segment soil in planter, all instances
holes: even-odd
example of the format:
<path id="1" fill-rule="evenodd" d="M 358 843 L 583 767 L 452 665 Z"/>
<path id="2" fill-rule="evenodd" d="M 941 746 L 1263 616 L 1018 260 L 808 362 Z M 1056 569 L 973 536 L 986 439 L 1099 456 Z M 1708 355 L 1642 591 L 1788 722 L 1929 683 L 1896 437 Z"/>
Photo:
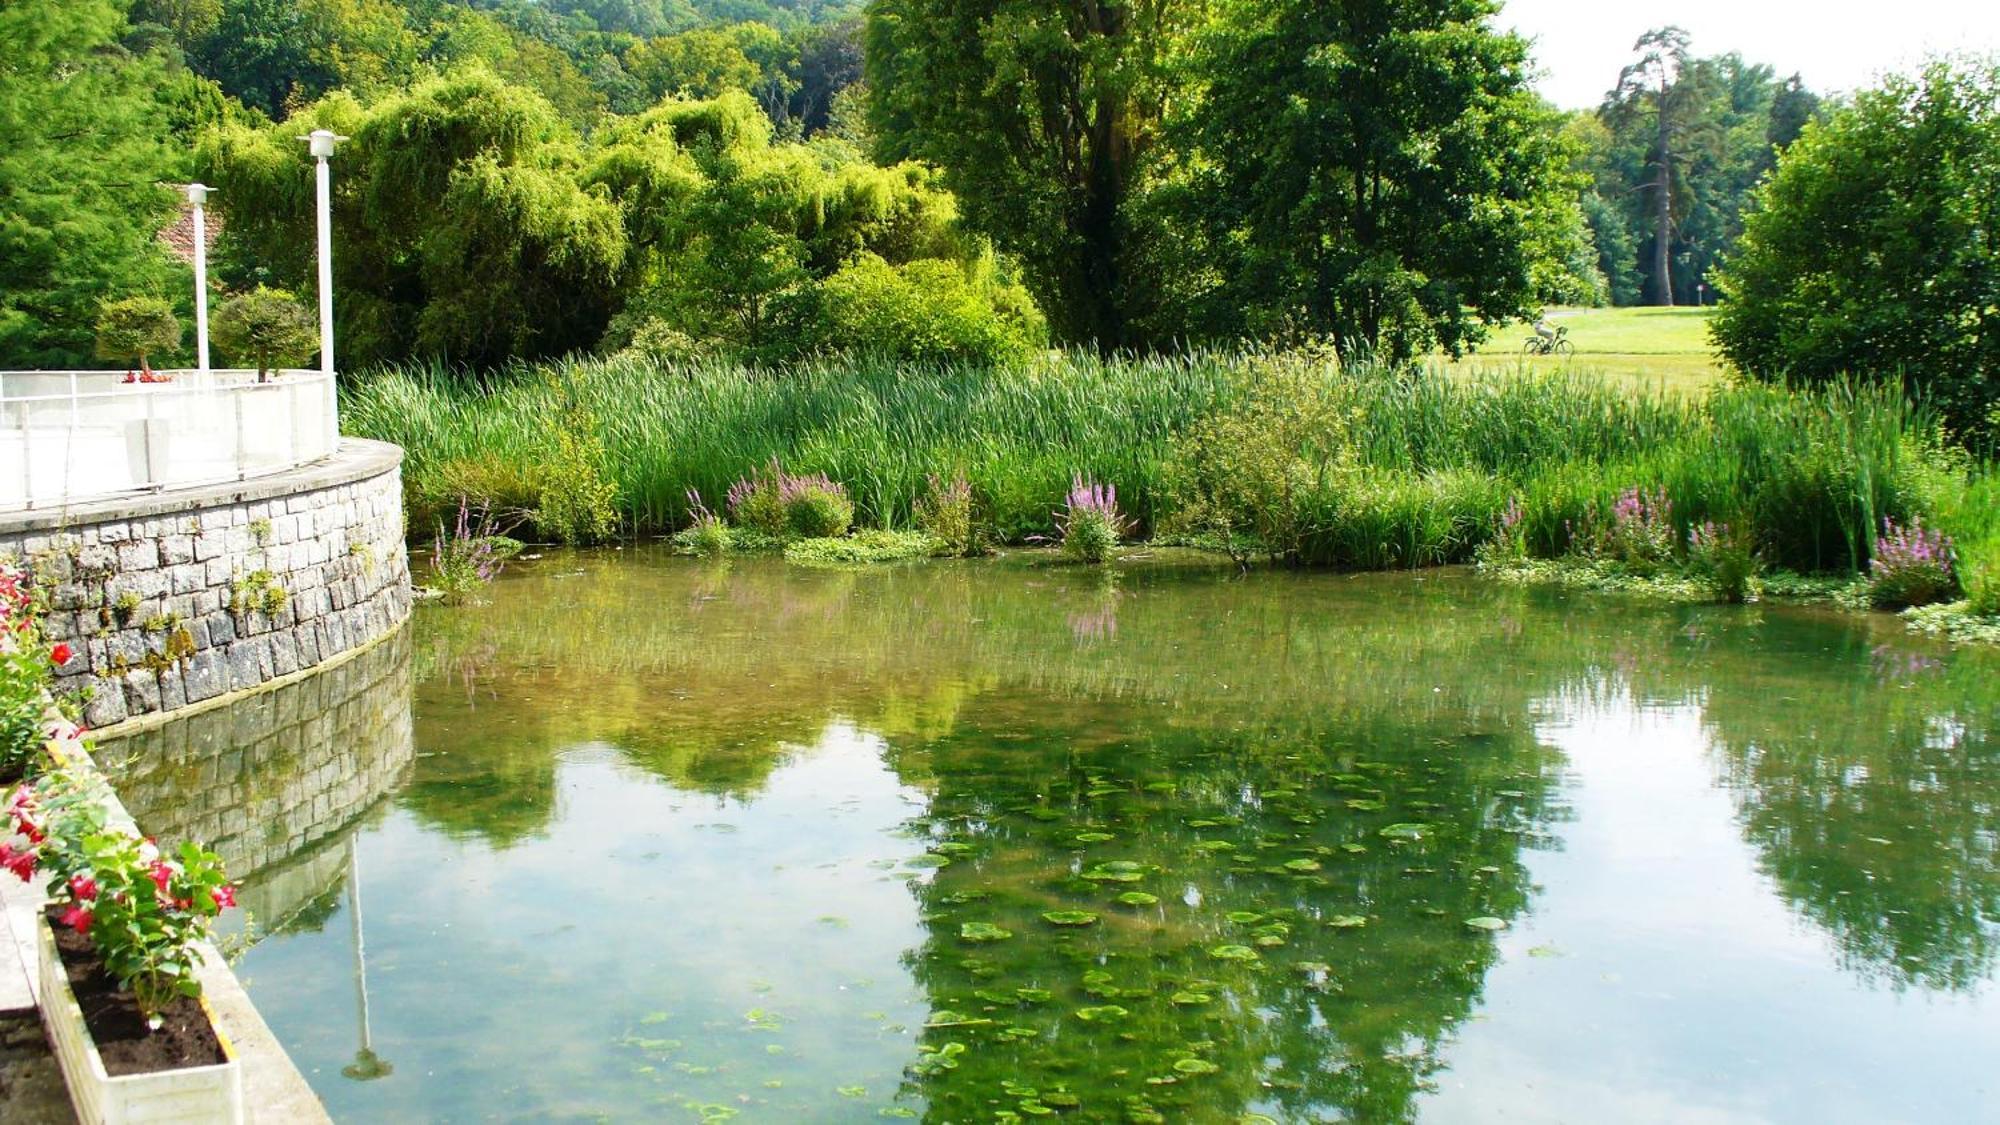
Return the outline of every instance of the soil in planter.
<path id="1" fill-rule="evenodd" d="M 121 991 L 102 963 L 87 937 L 55 922 L 56 908 L 48 911 L 64 971 L 109 1075 L 116 1076 L 218 1064 L 228 1061 L 203 1009 L 197 1000 L 181 998 L 166 1006 L 160 1030 L 148 1030 L 146 1019 L 130 994 Z"/>

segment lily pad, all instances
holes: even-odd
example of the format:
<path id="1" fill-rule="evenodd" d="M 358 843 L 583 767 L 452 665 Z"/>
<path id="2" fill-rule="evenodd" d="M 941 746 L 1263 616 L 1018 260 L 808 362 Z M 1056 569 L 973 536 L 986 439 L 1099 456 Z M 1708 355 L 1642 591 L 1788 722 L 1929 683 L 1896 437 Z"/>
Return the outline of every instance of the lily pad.
<path id="1" fill-rule="evenodd" d="M 1465 920 L 1465 925 L 1476 930 L 1495 932 L 1509 928 L 1509 923 L 1503 919 L 1491 916 L 1480 916 Z"/>
<path id="2" fill-rule="evenodd" d="M 1184 990 L 1173 993 L 1169 999 L 1173 1004 L 1183 1006 L 1198 1006 L 1213 1002 L 1214 997 L 1206 993 Z"/>
<path id="3" fill-rule="evenodd" d="M 1259 960 L 1259 956 L 1255 949 L 1248 946 L 1232 944 L 1226 944 L 1211 948 L 1209 952 L 1210 956 L 1220 960 L 1246 962 Z"/>
<path id="4" fill-rule="evenodd" d="M 1232 911 L 1225 915 L 1226 919 L 1231 923 L 1243 925 L 1250 925 L 1262 921 L 1264 917 L 1262 913 L 1247 911 Z"/>
<path id="5" fill-rule="evenodd" d="M 1185 1058 L 1174 1062 L 1173 1069 L 1177 1072 L 1184 1075 L 1203 1075 L 1217 1073 L 1220 1068 L 1216 1064 L 1203 1059 L 1195 1058 Z"/>
<path id="6" fill-rule="evenodd" d="M 1054 925 L 1069 927 L 1079 927 L 1092 925 L 1098 921 L 1098 915 L 1090 912 L 1077 910 L 1046 911 L 1041 915 L 1044 920 Z"/>
<path id="7" fill-rule="evenodd" d="M 1113 1022 L 1127 1018 L 1130 1014 L 1128 1010 L 1118 1005 L 1102 1005 L 1081 1008 L 1076 1011 L 1076 1016 L 1087 1022 Z"/>
<path id="8" fill-rule="evenodd" d="M 995 942 L 1011 938 L 1013 934 L 1009 931 L 991 923 L 983 922 L 970 922 L 961 924 L 960 933 L 962 940 L 978 943 Z"/>
<path id="9" fill-rule="evenodd" d="M 1085 831 L 1077 834 L 1075 838 L 1079 843 L 1098 843 L 1110 841 L 1116 838 L 1114 833 L 1098 831 Z"/>
<path id="10" fill-rule="evenodd" d="M 1378 835 L 1386 839 L 1417 840 L 1430 830 L 1430 824 L 1407 822 L 1388 825 L 1378 830 Z"/>
<path id="11" fill-rule="evenodd" d="M 1357 915 L 1338 915 L 1328 919 L 1328 925 L 1337 929 L 1359 928 L 1365 926 L 1368 920 L 1365 916 Z"/>
<path id="12" fill-rule="evenodd" d="M 949 866 L 952 861 L 949 856 L 932 852 L 928 852 L 904 861 L 906 866 L 915 868 L 932 869 L 937 869 Z"/>
<path id="13" fill-rule="evenodd" d="M 1158 896 L 1147 892 L 1139 891 L 1128 891 L 1117 895 L 1117 901 L 1123 904 L 1133 906 L 1149 906 L 1158 904 L 1160 900 Z"/>
<path id="14" fill-rule="evenodd" d="M 1127 883 L 1140 881 L 1144 876 L 1146 869 L 1144 865 L 1130 861 L 1113 861 L 1097 865 L 1082 873 L 1082 879 L 1099 882 Z"/>
<path id="15" fill-rule="evenodd" d="M 1346 808 L 1356 811 L 1381 811 L 1387 807 L 1385 801 L 1377 799 L 1351 798 L 1345 801 Z"/>
<path id="16" fill-rule="evenodd" d="M 1286 869 L 1295 872 L 1312 872 L 1319 871 L 1322 866 L 1318 860 L 1307 858 L 1297 858 L 1285 862 L 1282 866 Z"/>

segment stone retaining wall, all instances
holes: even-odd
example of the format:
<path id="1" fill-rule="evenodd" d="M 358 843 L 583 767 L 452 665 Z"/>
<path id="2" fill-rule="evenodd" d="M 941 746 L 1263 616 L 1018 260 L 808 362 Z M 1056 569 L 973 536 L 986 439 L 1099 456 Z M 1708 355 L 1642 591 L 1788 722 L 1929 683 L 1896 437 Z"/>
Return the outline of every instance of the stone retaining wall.
<path id="1" fill-rule="evenodd" d="M 400 448 L 348 437 L 337 455 L 314 465 L 235 484 L 95 502 L 59 511 L 0 513 L 0 555 L 22 560 L 50 592 L 45 636 L 71 645 L 76 655 L 58 674 L 56 691 L 85 695 L 85 721 L 99 730 L 148 714 L 176 711 L 305 669 L 387 634 L 407 618 L 411 597 L 401 509 Z"/>
<path id="2" fill-rule="evenodd" d="M 202 841 L 222 855 L 232 877 L 244 883 L 246 893 L 262 884 L 267 873 L 350 825 L 403 779 L 414 760 L 409 633 L 400 631 L 361 654 L 312 675 L 225 707 L 176 717 L 156 727 L 100 743 L 95 756 L 141 829 L 170 847 L 186 840 Z M 267 903 L 259 917 L 276 918 Z"/>

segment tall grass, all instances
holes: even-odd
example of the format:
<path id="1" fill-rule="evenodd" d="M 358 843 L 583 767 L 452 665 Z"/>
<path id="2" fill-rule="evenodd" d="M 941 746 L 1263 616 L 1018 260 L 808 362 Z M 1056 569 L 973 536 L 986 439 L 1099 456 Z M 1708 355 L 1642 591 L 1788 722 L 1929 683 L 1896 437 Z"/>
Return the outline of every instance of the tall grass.
<path id="1" fill-rule="evenodd" d="M 904 527 L 933 475 L 970 481 L 985 523 L 1004 541 L 1052 534 L 1055 514 L 1076 475 L 1116 485 L 1123 509 L 1145 534 L 1176 513 L 1169 482 L 1176 437 L 1199 419 L 1240 408 L 1270 360 L 1221 354 L 1128 360 L 1058 353 L 1024 372 L 833 360 L 774 375 L 711 361 L 665 366 L 638 359 L 565 362 L 473 378 L 435 367 L 390 367 L 361 381 L 344 403 L 349 431 L 402 444 L 415 529 L 468 495 L 500 506 L 535 507 L 567 402 L 594 421 L 628 528 L 653 533 L 686 526 L 690 489 L 716 506 L 732 482 L 776 460 L 792 473 L 824 473 L 850 490 L 862 526 Z M 1919 452 L 1925 420 L 1894 390 L 1855 382 L 1814 391 L 1722 386 L 1703 398 L 1637 395 L 1581 374 L 1462 377 L 1365 369 L 1315 374 L 1336 403 L 1345 468 L 1297 491 L 1298 562 L 1365 569 L 1463 561 L 1492 536 L 1509 501 L 1521 504 L 1521 540 L 1534 555 L 1571 553 L 1626 488 L 1666 491 L 1680 532 L 1708 520 L 1753 528 L 1769 563 L 1803 571 L 1858 572 L 1883 519 L 1923 515 L 2000 525 L 1978 497 L 1966 493 L 1969 467 L 1948 472 Z"/>

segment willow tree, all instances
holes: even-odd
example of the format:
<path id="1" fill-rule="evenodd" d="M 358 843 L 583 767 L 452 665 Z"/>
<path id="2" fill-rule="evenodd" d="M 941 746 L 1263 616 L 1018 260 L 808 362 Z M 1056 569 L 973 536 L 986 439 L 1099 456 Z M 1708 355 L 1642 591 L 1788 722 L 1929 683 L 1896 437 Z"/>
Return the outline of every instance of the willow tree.
<path id="1" fill-rule="evenodd" d="M 424 355 L 481 365 L 556 354 L 595 344 L 610 315 L 626 248 L 618 207 L 601 193 L 580 183 L 582 154 L 571 131 L 540 96 L 476 70 L 426 82 L 366 109 L 345 94 L 330 95 L 283 124 L 264 129 L 224 128 L 204 147 L 202 177 L 230 188 L 217 197 L 225 216 L 224 251 L 240 275 L 253 270 L 291 288 L 311 287 L 312 178 L 297 134 L 319 126 L 353 136 L 334 159 L 335 282 L 343 361 L 349 363 Z"/>
<path id="2" fill-rule="evenodd" d="M 869 8 L 864 37 L 871 118 L 883 158 L 921 158 L 942 166 L 971 223 L 1025 263 L 1030 285 L 1061 339 L 1111 348 L 1144 343 L 1136 325 L 1146 300 L 1145 283 L 1133 274 L 1148 226 L 1134 215 L 1149 158 L 1161 141 L 1163 116 L 1186 80 L 1178 55 L 1209 6 L 1208 0 L 877 0 Z"/>

